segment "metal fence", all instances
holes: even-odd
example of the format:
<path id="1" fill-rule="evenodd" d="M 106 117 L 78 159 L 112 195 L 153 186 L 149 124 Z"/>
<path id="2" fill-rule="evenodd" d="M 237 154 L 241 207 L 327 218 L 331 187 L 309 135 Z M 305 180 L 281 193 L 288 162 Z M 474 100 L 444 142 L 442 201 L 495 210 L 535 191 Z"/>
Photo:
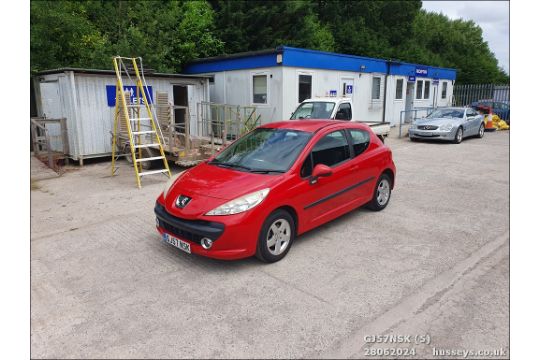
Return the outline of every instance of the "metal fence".
<path id="1" fill-rule="evenodd" d="M 509 104 L 510 100 L 510 85 L 484 84 L 471 84 L 467 85 L 455 85 L 453 91 L 453 106 L 467 106 L 480 100 L 487 100 Z"/>
<path id="2" fill-rule="evenodd" d="M 57 172 L 60 172 L 60 167 L 59 160 L 67 161 L 67 155 L 69 152 L 69 148 L 67 135 L 66 118 L 51 119 L 36 117 L 31 119 L 31 133 L 34 155 L 43 162 L 46 162 L 49 167 Z"/>

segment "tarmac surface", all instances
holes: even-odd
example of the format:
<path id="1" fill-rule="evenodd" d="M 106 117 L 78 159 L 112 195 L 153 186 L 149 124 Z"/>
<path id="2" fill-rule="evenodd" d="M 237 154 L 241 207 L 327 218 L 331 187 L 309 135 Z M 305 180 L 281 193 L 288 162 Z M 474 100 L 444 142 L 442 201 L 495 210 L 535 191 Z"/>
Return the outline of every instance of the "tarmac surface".
<path id="1" fill-rule="evenodd" d="M 63 175 L 34 179 L 31 199 L 31 358 L 376 358 L 464 358 L 457 355 L 438 356 L 436 351 L 494 351 L 489 355 L 468 354 L 468 358 L 509 358 L 509 132 L 486 133 L 483 139 L 465 139 L 461 145 L 390 138 L 386 142 L 392 148 L 397 169 L 396 185 L 387 209 L 378 213 L 360 208 L 298 238 L 286 257 L 278 263 L 264 264 L 253 258 L 230 262 L 209 259 L 184 253 L 162 242 L 155 228 L 154 203 L 166 180 L 163 176 L 143 178 L 143 189 L 136 189 L 134 173 L 123 160 L 115 177 L 110 177 L 110 161 L 88 163 L 83 167 L 69 166 Z M 404 351 L 415 351 L 415 356 L 404 356 Z"/>

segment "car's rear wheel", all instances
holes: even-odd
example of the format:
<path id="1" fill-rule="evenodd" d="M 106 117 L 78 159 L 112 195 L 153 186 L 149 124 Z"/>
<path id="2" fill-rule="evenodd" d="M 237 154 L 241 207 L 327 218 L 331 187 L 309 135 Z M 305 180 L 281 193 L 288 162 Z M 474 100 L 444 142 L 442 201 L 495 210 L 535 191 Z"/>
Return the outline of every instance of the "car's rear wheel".
<path id="1" fill-rule="evenodd" d="M 390 176 L 387 174 L 382 174 L 379 178 L 375 187 L 374 193 L 372 199 L 367 206 L 370 209 L 374 211 L 379 211 L 384 209 L 388 204 L 391 196 L 391 192 L 392 184 Z"/>
<path id="2" fill-rule="evenodd" d="M 456 132 L 455 138 L 454 139 L 454 143 L 456 144 L 460 144 L 462 142 L 463 138 L 463 128 L 461 127 L 459 127 Z"/>
<path id="3" fill-rule="evenodd" d="M 290 213 L 282 209 L 279 209 L 270 214 L 263 224 L 259 237 L 257 246 L 256 257 L 262 261 L 267 262 L 275 262 L 280 260 L 285 257 L 289 250 L 295 237 L 296 232 L 294 220 L 290 214 Z"/>
<path id="4" fill-rule="evenodd" d="M 479 130 L 477 136 L 478 138 L 482 138 L 484 135 L 485 127 L 483 122 L 482 122 L 479 128 Z"/>

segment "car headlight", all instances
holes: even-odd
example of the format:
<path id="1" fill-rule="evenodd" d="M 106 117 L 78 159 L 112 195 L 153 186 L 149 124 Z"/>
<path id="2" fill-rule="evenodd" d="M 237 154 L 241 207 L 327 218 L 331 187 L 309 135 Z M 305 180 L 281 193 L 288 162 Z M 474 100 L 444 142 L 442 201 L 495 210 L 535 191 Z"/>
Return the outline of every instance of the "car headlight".
<path id="1" fill-rule="evenodd" d="M 165 199 L 166 197 L 168 192 L 177 179 L 186 171 L 182 171 L 182 172 L 170 177 L 168 181 L 166 183 L 163 190 L 163 195 Z"/>
<path id="2" fill-rule="evenodd" d="M 237 214 L 248 210 L 258 205 L 265 199 L 268 194 L 270 189 L 266 188 L 243 196 L 228 202 L 206 213 L 206 215 L 212 216 L 229 215 Z"/>
<path id="3" fill-rule="evenodd" d="M 451 131 L 453 128 L 453 124 L 451 123 L 446 123 L 448 124 L 443 124 L 440 128 L 440 130 L 445 131 Z"/>

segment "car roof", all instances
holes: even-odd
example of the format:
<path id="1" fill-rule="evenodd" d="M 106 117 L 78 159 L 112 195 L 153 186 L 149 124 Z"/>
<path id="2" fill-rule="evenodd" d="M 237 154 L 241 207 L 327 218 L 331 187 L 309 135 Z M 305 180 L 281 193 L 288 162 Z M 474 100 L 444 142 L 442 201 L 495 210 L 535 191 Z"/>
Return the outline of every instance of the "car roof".
<path id="1" fill-rule="evenodd" d="M 317 97 L 315 98 L 310 98 L 306 99 L 301 103 L 310 102 L 330 102 L 335 103 L 341 101 L 351 101 L 352 99 L 348 97 Z"/>
<path id="2" fill-rule="evenodd" d="M 313 133 L 330 126 L 337 128 L 356 128 L 363 129 L 370 128 L 366 125 L 361 123 L 349 121 L 333 120 L 323 120 L 311 119 L 309 120 L 288 120 L 276 122 L 272 122 L 261 126 L 261 128 L 279 128 L 309 132 Z"/>

